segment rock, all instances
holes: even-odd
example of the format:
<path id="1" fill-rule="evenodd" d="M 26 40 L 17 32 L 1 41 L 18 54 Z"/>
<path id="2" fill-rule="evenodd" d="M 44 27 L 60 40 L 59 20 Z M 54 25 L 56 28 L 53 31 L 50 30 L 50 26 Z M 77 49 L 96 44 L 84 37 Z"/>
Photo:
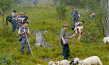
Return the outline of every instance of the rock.
<path id="1" fill-rule="evenodd" d="M 56 36 L 55 38 L 60 40 L 61 39 L 60 36 Z"/>
<path id="2" fill-rule="evenodd" d="M 52 59 L 48 58 L 41 59 L 45 62 L 50 61 Z"/>
<path id="3" fill-rule="evenodd" d="M 41 32 L 37 29 L 36 30 L 35 29 L 33 33 L 34 35 L 39 32 Z"/>
<path id="4" fill-rule="evenodd" d="M 39 30 L 35 30 L 36 33 L 37 31 L 36 36 L 36 41 L 35 46 L 45 47 L 52 48 L 52 45 L 51 44 L 47 44 L 44 37 L 43 37 L 41 32 Z"/>
<path id="5" fill-rule="evenodd" d="M 44 33 L 45 34 L 49 31 L 46 30 L 42 32 Z"/>

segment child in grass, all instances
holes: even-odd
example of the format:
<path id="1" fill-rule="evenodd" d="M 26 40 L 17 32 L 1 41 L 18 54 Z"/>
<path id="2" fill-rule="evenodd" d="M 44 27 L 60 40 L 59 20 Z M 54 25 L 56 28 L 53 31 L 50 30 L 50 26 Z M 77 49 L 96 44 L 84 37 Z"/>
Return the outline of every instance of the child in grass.
<path id="1" fill-rule="evenodd" d="M 22 37 L 21 42 L 20 40 L 21 44 L 21 54 L 24 54 L 24 44 L 26 44 L 27 51 L 27 55 L 29 55 L 31 53 L 29 45 L 30 45 L 28 38 L 28 35 L 30 35 L 30 32 L 28 26 L 27 28 L 28 22 L 27 21 L 23 21 L 23 26 L 19 28 L 18 34 Z"/>
<path id="2" fill-rule="evenodd" d="M 63 28 L 60 33 L 61 39 L 61 44 L 63 48 L 63 53 L 64 59 L 68 59 L 70 56 L 69 52 L 70 53 L 68 42 L 69 44 L 69 42 L 64 41 L 67 39 L 68 41 L 68 35 L 66 31 L 68 27 L 68 26 L 69 25 L 65 24 L 64 23 Z"/>

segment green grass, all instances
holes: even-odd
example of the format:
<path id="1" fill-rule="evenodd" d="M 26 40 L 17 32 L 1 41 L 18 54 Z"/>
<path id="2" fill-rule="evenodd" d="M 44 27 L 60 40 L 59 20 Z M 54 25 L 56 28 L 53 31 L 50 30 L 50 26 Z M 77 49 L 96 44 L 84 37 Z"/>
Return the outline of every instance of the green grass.
<path id="1" fill-rule="evenodd" d="M 49 60 L 48 62 L 45 62 L 41 60 L 44 58 L 50 58 L 54 61 L 56 61 L 63 60 L 62 51 L 62 47 L 60 43 L 60 39 L 56 38 L 56 36 L 60 36 L 60 32 L 62 28 L 63 24 L 65 24 L 65 23 L 69 25 L 69 27 L 67 31 L 68 32 L 74 33 L 71 29 L 72 23 L 73 25 L 72 20 L 69 16 L 71 12 L 71 8 L 70 6 L 66 6 L 67 11 L 66 14 L 66 18 L 63 20 L 59 19 L 57 14 L 56 12 L 56 8 L 54 7 L 52 7 L 52 2 L 49 2 L 48 8 L 44 5 L 47 5 L 47 3 L 42 3 L 38 4 L 38 7 L 34 7 L 34 5 L 22 6 L 18 6 L 20 7 L 16 8 L 18 12 L 19 13 L 25 11 L 26 11 L 30 21 L 31 21 L 28 26 L 30 29 L 31 35 L 29 37 L 31 48 L 35 57 L 32 57 L 32 55 L 27 56 L 26 53 L 26 46 L 25 49 L 25 54 L 23 55 L 21 55 L 20 50 L 20 42 L 18 40 L 19 34 L 18 36 L 18 31 L 17 29 L 15 33 L 10 32 L 11 28 L 12 27 L 10 23 L 9 24 L 5 29 L 5 39 L 3 36 L 3 28 L 2 24 L 3 24 L 1 16 L 0 19 L 0 41 L 1 39 L 0 46 L 0 60 L 4 60 L 2 59 L 5 58 L 4 63 L 2 63 L 2 65 L 6 65 L 6 62 L 10 63 L 8 64 L 11 65 L 38 65 L 36 64 L 48 65 Z M 86 23 L 82 26 L 84 26 L 84 30 L 86 34 L 87 35 L 83 36 L 81 42 L 76 41 L 77 37 L 71 39 L 69 44 L 71 53 L 70 51 L 71 58 L 68 60 L 70 60 L 76 57 L 80 58 L 82 60 L 88 57 L 93 56 L 95 55 L 100 57 L 100 58 L 103 63 L 103 65 L 109 65 L 109 57 L 106 56 L 109 55 L 109 53 L 107 48 L 104 43 L 103 45 L 102 42 L 103 36 L 99 36 L 101 37 L 96 39 L 96 37 L 100 35 L 99 31 L 95 24 L 95 21 L 93 20 L 89 20 L 87 14 L 85 14 L 85 9 L 78 8 L 74 8 L 82 14 L 82 18 L 81 16 L 80 20 L 84 19 Z M 51 50 L 50 48 L 36 47 L 34 45 L 36 41 L 35 39 L 35 35 L 32 33 L 37 29 L 41 31 L 47 30 L 48 31 L 47 34 L 43 34 L 47 42 L 53 45 L 53 47 Z M 72 43 L 76 43 L 74 44 L 72 46 Z"/>

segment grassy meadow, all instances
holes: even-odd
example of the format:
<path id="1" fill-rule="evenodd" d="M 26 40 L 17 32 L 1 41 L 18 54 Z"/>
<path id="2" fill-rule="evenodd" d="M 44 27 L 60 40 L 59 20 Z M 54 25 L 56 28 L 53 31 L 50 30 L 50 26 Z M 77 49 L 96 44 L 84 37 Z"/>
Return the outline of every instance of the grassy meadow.
<path id="1" fill-rule="evenodd" d="M 69 26 L 68 30 L 66 31 L 73 34 L 74 33 L 71 29 L 71 27 L 73 24 L 72 18 L 69 18 L 70 15 L 72 10 L 71 11 L 71 6 L 66 6 L 66 8 L 67 10 L 65 19 L 59 19 L 58 15 L 56 11 L 56 10 L 55 6 L 54 8 L 52 2 L 44 2 L 39 2 L 38 6 L 36 8 L 34 5 L 30 5 L 18 6 L 16 9 L 18 14 L 20 14 L 20 12 L 22 12 L 26 11 L 30 21 L 32 21 L 27 25 L 29 26 L 31 35 L 30 33 L 29 39 L 32 51 L 33 51 L 34 57 L 32 57 L 32 55 L 27 56 L 26 51 L 26 45 L 25 48 L 25 54 L 23 55 L 21 55 L 20 47 L 21 47 L 20 43 L 18 40 L 19 34 L 18 36 L 18 31 L 16 28 L 16 32 L 11 32 L 12 25 L 9 22 L 8 26 L 5 27 L 5 39 L 4 37 L 2 17 L 0 17 L 0 53 L 0 65 L 35 65 L 39 64 L 44 65 L 48 65 L 48 62 L 50 61 L 44 62 L 43 59 L 45 58 L 49 58 L 55 61 L 63 60 L 62 51 L 62 47 L 60 41 L 60 32 L 62 28 L 63 24 L 68 24 Z M 69 61 L 77 57 L 81 59 L 82 60 L 88 57 L 96 55 L 97 57 L 98 55 L 104 65 L 109 65 L 109 50 L 106 45 L 102 43 L 102 40 L 104 36 L 101 36 L 97 27 L 96 28 L 95 20 L 91 20 L 89 19 L 87 14 L 85 11 L 85 9 L 75 7 L 76 10 L 80 13 L 81 13 L 82 17 L 79 19 L 85 21 L 84 27 L 84 31 L 86 35 L 83 36 L 80 42 L 75 40 L 77 39 L 77 35 L 76 38 L 74 38 L 70 39 L 70 43 L 69 44 L 70 48 L 70 52 L 71 58 L 67 60 L 69 60 Z M 36 41 L 35 36 L 35 34 L 33 34 L 34 30 L 36 30 L 36 29 L 40 30 L 45 38 L 48 44 L 49 43 L 54 46 L 51 48 L 35 47 L 34 45 Z M 48 32 L 44 34 L 43 31 L 44 31 L 47 30 Z M 8 12 L 6 15 L 6 17 L 9 13 L 13 13 L 12 12 Z M 47 4 L 47 3 L 48 3 L 48 7 Z"/>

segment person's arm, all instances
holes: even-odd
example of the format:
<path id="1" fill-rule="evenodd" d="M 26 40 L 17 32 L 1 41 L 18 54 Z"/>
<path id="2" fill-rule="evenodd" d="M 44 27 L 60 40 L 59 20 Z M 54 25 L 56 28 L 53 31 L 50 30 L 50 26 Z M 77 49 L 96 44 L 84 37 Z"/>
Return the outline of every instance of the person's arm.
<path id="1" fill-rule="evenodd" d="M 63 42 L 64 45 L 65 43 L 65 41 L 62 35 L 61 38 Z"/>
<path id="2" fill-rule="evenodd" d="M 73 13 L 72 11 L 70 17 L 71 17 Z"/>
<path id="3" fill-rule="evenodd" d="M 26 18 L 17 18 L 17 20 L 21 20 L 21 21 L 25 19 Z"/>
<path id="4" fill-rule="evenodd" d="M 25 33 L 25 31 L 21 33 L 21 29 L 19 28 L 18 34 L 21 35 Z"/>
<path id="5" fill-rule="evenodd" d="M 16 17 L 17 15 L 17 13 L 15 13 L 13 17 Z"/>
<path id="6" fill-rule="evenodd" d="M 77 24 L 75 24 L 76 29 L 77 28 Z"/>
<path id="7" fill-rule="evenodd" d="M 77 16 L 79 14 L 77 10 L 76 12 Z"/>
<path id="8" fill-rule="evenodd" d="M 29 35 L 30 35 L 30 32 L 28 27 L 28 31 L 25 32 Z"/>
<path id="9" fill-rule="evenodd" d="M 17 33 L 20 35 L 24 34 L 26 32 L 21 32 L 23 33 Z"/>
<path id="10" fill-rule="evenodd" d="M 27 18 L 27 22 L 31 22 L 28 20 Z"/>

